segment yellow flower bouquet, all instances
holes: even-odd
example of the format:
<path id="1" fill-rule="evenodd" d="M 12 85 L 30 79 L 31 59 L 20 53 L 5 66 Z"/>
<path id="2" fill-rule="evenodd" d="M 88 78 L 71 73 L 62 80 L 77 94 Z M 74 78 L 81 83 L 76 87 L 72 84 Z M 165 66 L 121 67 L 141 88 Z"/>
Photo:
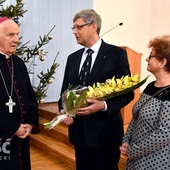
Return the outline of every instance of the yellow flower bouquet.
<path id="1" fill-rule="evenodd" d="M 87 99 L 89 99 L 106 100 L 111 98 L 125 94 L 133 91 L 138 88 L 145 83 L 148 77 L 147 76 L 144 80 L 140 81 L 138 74 L 137 74 L 133 76 L 126 75 L 119 79 L 114 77 L 111 79 L 107 79 L 104 83 L 100 83 L 98 82 L 92 86 L 85 87 L 81 86 L 80 85 L 66 90 L 62 95 L 62 99 L 63 107 L 66 113 L 66 114 L 56 116 L 56 117 L 49 122 L 45 123 L 45 129 L 51 129 L 55 126 L 61 122 L 68 116 L 74 117 L 76 114 L 78 108 L 88 106 Z"/>

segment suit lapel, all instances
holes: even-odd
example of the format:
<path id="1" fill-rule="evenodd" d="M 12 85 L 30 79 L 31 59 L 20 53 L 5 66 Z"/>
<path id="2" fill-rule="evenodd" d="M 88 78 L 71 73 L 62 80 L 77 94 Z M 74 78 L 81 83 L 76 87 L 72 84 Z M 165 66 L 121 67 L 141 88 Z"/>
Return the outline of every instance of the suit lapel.
<path id="1" fill-rule="evenodd" d="M 79 83 L 79 69 L 82 56 L 83 52 L 84 52 L 84 48 L 82 49 L 76 53 L 75 60 L 73 61 L 74 63 L 73 62 L 74 67 L 73 72 L 74 81 Z"/>
<path id="2" fill-rule="evenodd" d="M 90 79 L 92 80 L 100 70 L 100 69 L 107 59 L 108 58 L 108 54 L 109 50 L 103 41 L 102 43 L 97 56 L 95 61 L 91 72 Z"/>

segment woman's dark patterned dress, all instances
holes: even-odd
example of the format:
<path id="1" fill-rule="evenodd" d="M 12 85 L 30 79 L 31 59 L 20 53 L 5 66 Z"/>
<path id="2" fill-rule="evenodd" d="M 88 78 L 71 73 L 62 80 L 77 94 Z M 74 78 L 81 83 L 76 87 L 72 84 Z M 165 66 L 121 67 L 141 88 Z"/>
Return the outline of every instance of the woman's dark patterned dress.
<path id="1" fill-rule="evenodd" d="M 140 98 L 134 106 L 133 109 L 133 117 L 125 135 L 122 142 L 128 142 L 129 144 L 128 149 L 127 147 L 128 158 L 126 166 L 126 170 L 170 170 L 170 87 L 154 96 L 153 96 L 156 92 L 160 90 L 165 87 L 159 88 L 154 87 L 155 82 L 151 82 L 145 89 L 143 93 Z"/>

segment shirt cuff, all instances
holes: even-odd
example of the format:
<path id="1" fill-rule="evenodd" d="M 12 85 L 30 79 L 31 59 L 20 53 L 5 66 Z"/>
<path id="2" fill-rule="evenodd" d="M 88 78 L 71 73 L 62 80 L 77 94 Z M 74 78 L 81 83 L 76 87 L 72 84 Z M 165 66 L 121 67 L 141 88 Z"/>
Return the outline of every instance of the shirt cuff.
<path id="1" fill-rule="evenodd" d="M 104 101 L 104 106 L 105 106 L 103 110 L 101 111 L 106 111 L 107 109 L 107 104 L 104 100 L 103 103 Z"/>

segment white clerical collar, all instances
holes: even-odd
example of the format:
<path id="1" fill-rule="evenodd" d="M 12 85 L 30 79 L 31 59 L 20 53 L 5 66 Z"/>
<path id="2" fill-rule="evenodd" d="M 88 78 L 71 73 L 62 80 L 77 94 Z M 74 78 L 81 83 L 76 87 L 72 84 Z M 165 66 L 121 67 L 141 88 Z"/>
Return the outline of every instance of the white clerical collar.
<path id="1" fill-rule="evenodd" d="M 8 55 L 3 53 L 3 52 L 0 51 L 0 54 L 4 55 L 4 57 L 5 55 L 7 60 L 9 57 Z"/>

